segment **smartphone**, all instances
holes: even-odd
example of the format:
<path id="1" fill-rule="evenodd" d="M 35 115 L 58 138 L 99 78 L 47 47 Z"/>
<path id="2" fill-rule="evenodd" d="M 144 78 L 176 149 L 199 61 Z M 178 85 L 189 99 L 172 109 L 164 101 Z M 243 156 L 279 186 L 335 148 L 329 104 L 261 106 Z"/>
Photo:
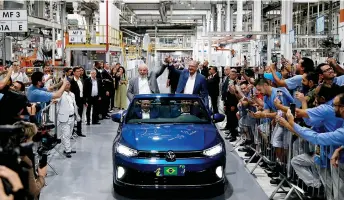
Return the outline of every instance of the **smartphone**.
<path id="1" fill-rule="evenodd" d="M 290 105 L 290 109 L 293 116 L 295 117 L 296 104 L 292 103 Z"/>
<path id="2" fill-rule="evenodd" d="M 273 54 L 271 58 L 272 63 L 277 63 L 278 62 L 277 59 L 278 61 L 277 56 L 276 54 Z"/>

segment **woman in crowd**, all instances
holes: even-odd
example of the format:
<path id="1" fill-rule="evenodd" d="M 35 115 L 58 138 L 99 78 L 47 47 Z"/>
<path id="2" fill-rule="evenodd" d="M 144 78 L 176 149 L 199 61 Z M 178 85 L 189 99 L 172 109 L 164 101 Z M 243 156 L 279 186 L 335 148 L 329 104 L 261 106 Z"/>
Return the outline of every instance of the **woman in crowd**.
<path id="1" fill-rule="evenodd" d="M 126 109 L 127 107 L 127 97 L 126 95 L 127 91 L 127 87 L 128 81 L 125 73 L 125 69 L 123 67 L 119 67 L 117 72 L 116 75 L 116 81 L 118 84 L 118 86 L 115 93 L 116 95 L 115 99 L 115 103 L 116 107 L 122 110 Z"/>

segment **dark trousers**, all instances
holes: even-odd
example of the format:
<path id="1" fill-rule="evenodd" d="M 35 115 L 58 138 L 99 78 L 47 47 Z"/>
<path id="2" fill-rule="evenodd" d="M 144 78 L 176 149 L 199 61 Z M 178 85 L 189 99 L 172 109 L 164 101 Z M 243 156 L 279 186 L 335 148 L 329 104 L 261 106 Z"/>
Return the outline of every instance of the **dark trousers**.
<path id="1" fill-rule="evenodd" d="M 218 113 L 218 96 L 210 96 L 210 98 L 212 106 L 213 111 L 214 115 L 216 113 Z"/>
<path id="2" fill-rule="evenodd" d="M 97 96 L 95 97 L 90 97 L 87 103 L 88 104 L 86 112 L 87 122 L 88 123 L 90 123 L 90 117 L 91 109 L 93 106 L 92 119 L 92 123 L 96 123 L 100 120 L 98 119 L 99 117 L 99 107 L 100 103 L 98 99 L 100 98 Z"/>
<path id="3" fill-rule="evenodd" d="M 108 96 L 104 95 L 102 98 L 101 102 L 102 106 L 102 111 L 101 113 L 103 117 L 107 116 L 108 114 L 110 103 L 110 96 Z"/>
<path id="4" fill-rule="evenodd" d="M 236 137 L 238 136 L 238 132 L 236 128 L 238 127 L 238 120 L 236 116 L 236 114 L 237 110 L 231 111 L 230 107 L 232 106 L 226 106 L 226 110 L 227 124 L 227 128 L 228 128 L 230 132 L 232 137 Z"/>
<path id="5" fill-rule="evenodd" d="M 82 119 L 83 113 L 83 106 L 84 106 L 82 102 L 81 103 L 79 102 L 77 103 L 78 109 L 78 113 L 81 119 L 78 123 L 77 121 L 77 134 L 82 134 L 82 121 L 83 117 Z"/>
<path id="6" fill-rule="evenodd" d="M 112 110 L 115 106 L 115 92 L 114 92 L 110 94 L 110 107 Z"/>

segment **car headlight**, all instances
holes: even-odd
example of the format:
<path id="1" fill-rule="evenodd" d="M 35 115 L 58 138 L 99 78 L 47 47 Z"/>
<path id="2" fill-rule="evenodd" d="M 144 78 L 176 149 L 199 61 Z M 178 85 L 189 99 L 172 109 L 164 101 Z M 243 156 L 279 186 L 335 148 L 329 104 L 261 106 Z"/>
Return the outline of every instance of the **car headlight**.
<path id="1" fill-rule="evenodd" d="M 116 150 L 116 152 L 125 156 L 130 157 L 136 156 L 138 153 L 138 151 L 134 149 L 132 149 L 123 145 L 119 143 L 117 143 Z"/>
<path id="2" fill-rule="evenodd" d="M 223 150 L 222 144 L 220 143 L 216 145 L 203 151 L 203 153 L 206 157 L 207 156 L 211 157 L 221 153 Z"/>

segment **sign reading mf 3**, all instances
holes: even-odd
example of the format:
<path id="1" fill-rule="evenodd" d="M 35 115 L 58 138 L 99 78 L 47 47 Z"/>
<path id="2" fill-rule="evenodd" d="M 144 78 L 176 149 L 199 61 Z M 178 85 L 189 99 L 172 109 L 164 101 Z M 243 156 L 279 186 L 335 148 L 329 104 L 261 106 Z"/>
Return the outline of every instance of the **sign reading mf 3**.
<path id="1" fill-rule="evenodd" d="M 161 170 L 162 172 L 161 167 L 157 168 L 154 172 L 157 174 L 155 175 L 159 177 L 163 176 L 163 172 L 162 174 Z M 180 174 L 185 174 L 185 165 L 179 165 L 178 167 L 181 171 L 180 170 Z"/>

